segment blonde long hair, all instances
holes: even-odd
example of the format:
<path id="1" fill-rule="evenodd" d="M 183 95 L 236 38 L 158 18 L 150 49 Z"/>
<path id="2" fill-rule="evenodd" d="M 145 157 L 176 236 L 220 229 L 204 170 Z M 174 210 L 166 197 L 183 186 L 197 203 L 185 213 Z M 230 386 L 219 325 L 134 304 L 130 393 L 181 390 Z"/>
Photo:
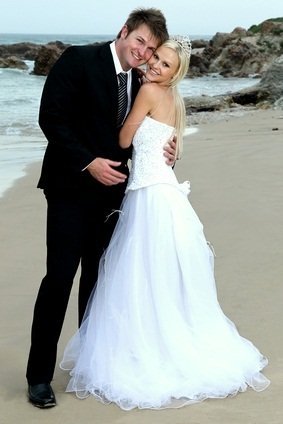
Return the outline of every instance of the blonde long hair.
<path id="1" fill-rule="evenodd" d="M 182 37 L 178 36 L 175 38 L 170 38 L 163 43 L 163 47 L 167 47 L 173 50 L 177 53 L 179 60 L 179 65 L 178 69 L 176 73 L 173 77 L 170 82 L 170 86 L 172 89 L 173 98 L 175 110 L 175 123 L 177 144 L 176 147 L 176 157 L 180 158 L 182 152 L 183 142 L 183 137 L 184 131 L 186 127 L 186 113 L 184 101 L 178 89 L 177 84 L 187 75 L 190 60 L 191 50 L 191 43 L 187 37 Z"/>

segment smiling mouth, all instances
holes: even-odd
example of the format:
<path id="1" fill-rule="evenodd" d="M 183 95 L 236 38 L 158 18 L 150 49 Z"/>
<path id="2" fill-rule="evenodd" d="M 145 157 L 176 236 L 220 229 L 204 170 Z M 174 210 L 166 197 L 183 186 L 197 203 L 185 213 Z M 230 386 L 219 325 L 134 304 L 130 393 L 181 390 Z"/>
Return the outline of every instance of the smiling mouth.
<path id="1" fill-rule="evenodd" d="M 149 71 L 150 73 L 155 76 L 159 76 L 159 73 L 152 68 L 150 66 Z"/>
<path id="2" fill-rule="evenodd" d="M 142 60 L 142 57 L 141 57 L 135 53 L 133 52 L 132 54 L 135 60 L 140 61 Z"/>

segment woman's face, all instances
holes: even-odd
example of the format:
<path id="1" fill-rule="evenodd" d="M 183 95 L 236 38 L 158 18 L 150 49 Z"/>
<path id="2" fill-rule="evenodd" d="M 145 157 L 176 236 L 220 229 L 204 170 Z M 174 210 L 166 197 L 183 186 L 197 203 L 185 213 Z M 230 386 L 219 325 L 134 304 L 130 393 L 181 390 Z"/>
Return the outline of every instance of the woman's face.
<path id="1" fill-rule="evenodd" d="M 160 46 L 153 54 L 147 63 L 146 77 L 150 82 L 154 82 L 158 83 L 162 85 L 168 85 L 178 70 L 179 64 L 179 59 L 177 53 L 172 49 L 168 47 Z"/>

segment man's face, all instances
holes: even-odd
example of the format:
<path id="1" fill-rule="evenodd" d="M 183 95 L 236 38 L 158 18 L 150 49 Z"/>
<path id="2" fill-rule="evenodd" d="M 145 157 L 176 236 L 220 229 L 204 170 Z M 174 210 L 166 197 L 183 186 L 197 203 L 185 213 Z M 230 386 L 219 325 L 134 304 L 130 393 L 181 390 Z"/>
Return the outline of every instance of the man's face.
<path id="1" fill-rule="evenodd" d="M 148 61 L 159 44 L 158 40 L 154 37 L 149 29 L 146 24 L 143 24 L 129 34 L 127 26 L 124 26 L 121 31 L 121 36 L 116 42 L 116 50 L 122 67 L 124 71 L 126 71 L 132 68 L 135 68 L 143 64 Z"/>

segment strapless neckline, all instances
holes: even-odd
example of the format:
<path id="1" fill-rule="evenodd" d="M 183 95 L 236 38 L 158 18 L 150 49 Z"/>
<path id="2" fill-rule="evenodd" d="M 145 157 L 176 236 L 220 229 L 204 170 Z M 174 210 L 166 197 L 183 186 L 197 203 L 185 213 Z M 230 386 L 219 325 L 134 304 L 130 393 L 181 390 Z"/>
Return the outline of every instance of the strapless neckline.
<path id="1" fill-rule="evenodd" d="M 168 124 L 161 121 L 155 120 L 157 119 L 150 117 L 152 116 L 147 115 L 146 114 L 145 119 L 149 119 L 154 122 L 158 124 L 166 126 L 166 127 L 174 129 L 174 126 Z"/>

